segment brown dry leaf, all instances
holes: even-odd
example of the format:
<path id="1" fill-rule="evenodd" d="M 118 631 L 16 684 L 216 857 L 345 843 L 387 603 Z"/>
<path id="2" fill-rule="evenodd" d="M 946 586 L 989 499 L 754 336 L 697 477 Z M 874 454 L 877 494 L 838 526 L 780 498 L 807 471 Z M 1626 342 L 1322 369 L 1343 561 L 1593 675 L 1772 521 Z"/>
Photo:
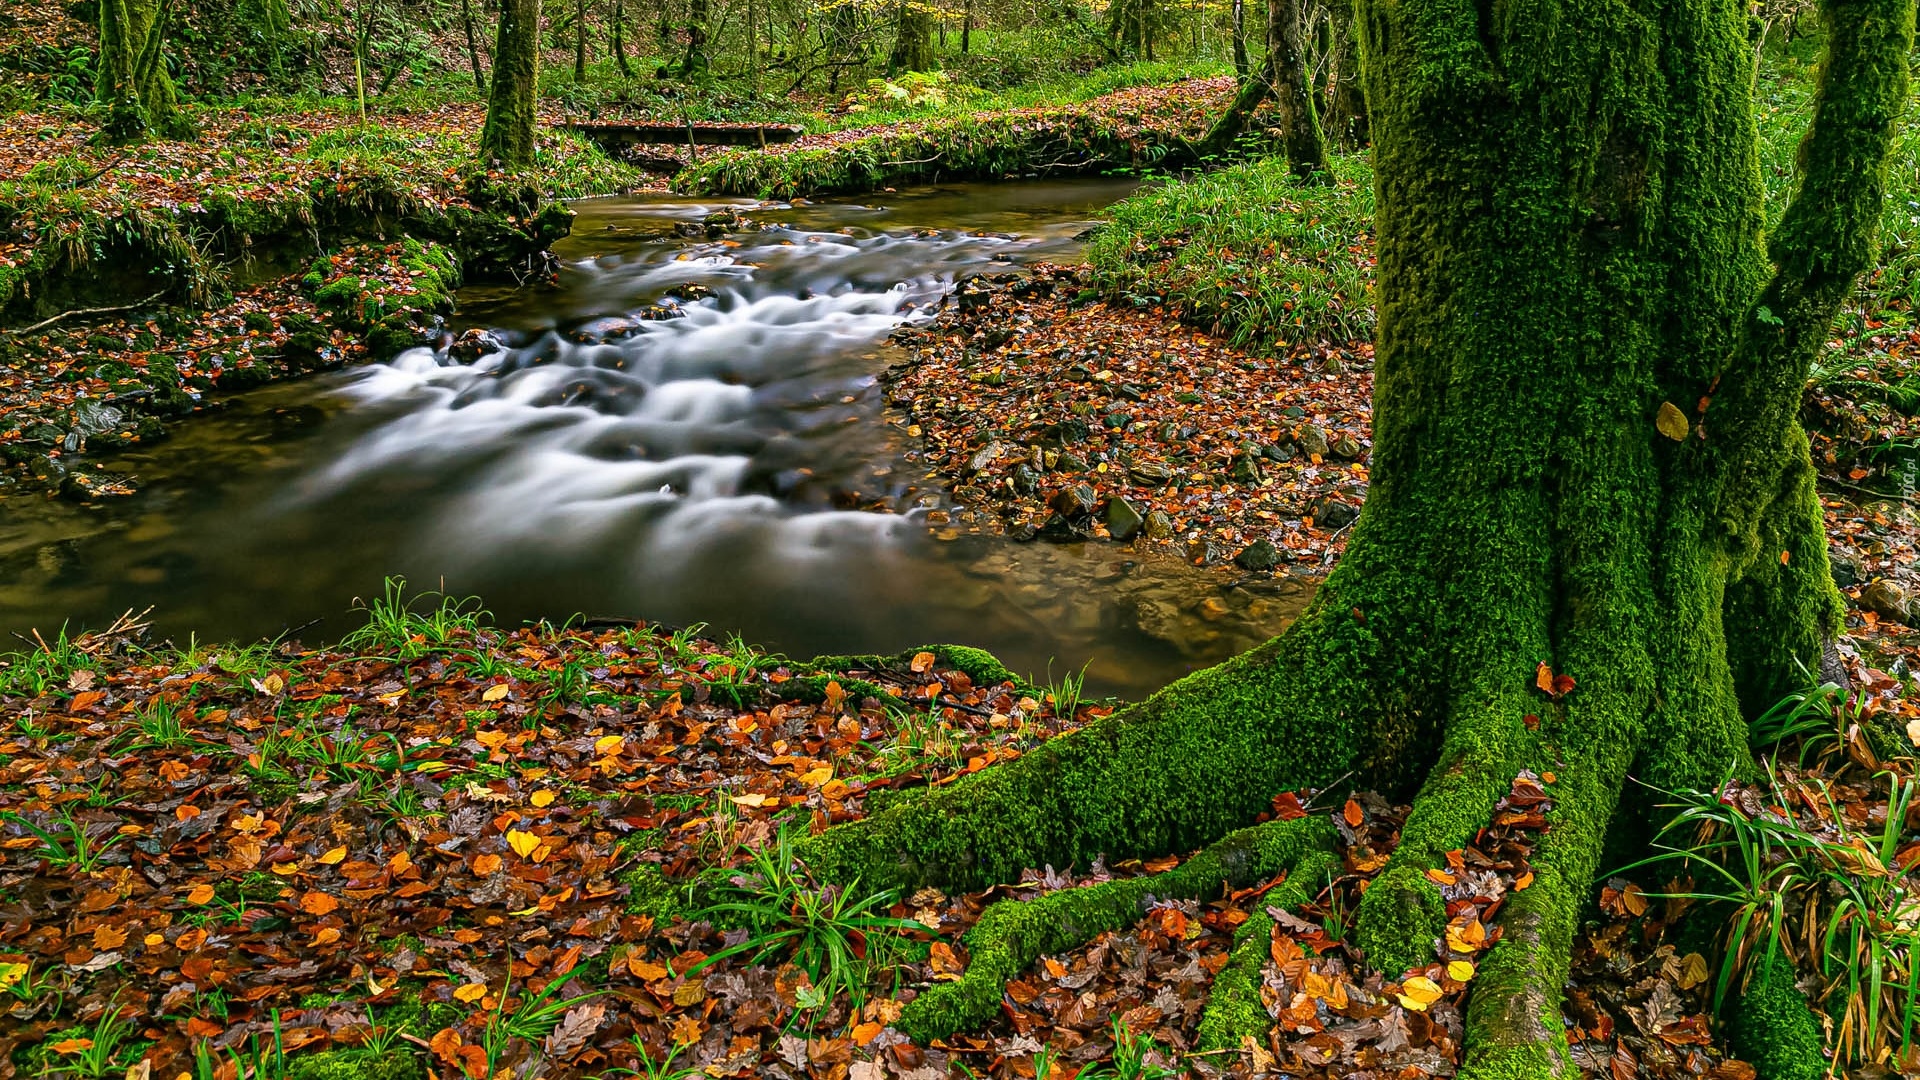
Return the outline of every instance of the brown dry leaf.
<path id="1" fill-rule="evenodd" d="M 921 674 L 930 671 L 937 659 L 935 653 L 923 651 L 916 654 L 911 661 L 911 669 L 914 673 Z"/>
<path id="2" fill-rule="evenodd" d="M 575 1006 L 567 1012 L 545 1041 L 545 1050 L 551 1056 L 562 1059 L 569 1058 L 582 1049 L 599 1029 L 605 1020 L 607 1006 L 599 1001 Z"/>
<path id="3" fill-rule="evenodd" d="M 337 898 L 323 891 L 313 890 L 303 895 L 299 902 L 300 909 L 314 916 L 322 917 L 334 911 L 340 906 Z"/>
<path id="4" fill-rule="evenodd" d="M 930 965 L 936 979 L 956 981 L 960 979 L 964 971 L 964 965 L 946 942 L 935 942 L 930 949 Z"/>
<path id="5" fill-rule="evenodd" d="M 187 898 L 188 903 L 195 905 L 203 905 L 214 899 L 216 892 L 214 886 L 207 884 L 200 884 L 192 888 L 189 892 Z"/>

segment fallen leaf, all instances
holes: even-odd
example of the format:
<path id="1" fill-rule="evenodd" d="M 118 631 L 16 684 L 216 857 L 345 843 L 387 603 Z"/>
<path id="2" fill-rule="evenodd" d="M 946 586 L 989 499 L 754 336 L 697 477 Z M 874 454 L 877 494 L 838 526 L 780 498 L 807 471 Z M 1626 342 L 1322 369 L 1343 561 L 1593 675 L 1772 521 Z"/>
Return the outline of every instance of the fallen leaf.
<path id="1" fill-rule="evenodd" d="M 1689 433 L 1690 427 L 1687 418 L 1679 408 L 1669 401 L 1663 401 L 1659 408 L 1656 420 L 1656 427 L 1661 434 L 1675 441 L 1684 441 Z"/>
<path id="2" fill-rule="evenodd" d="M 455 999 L 464 1003 L 474 1003 L 487 994 L 488 987 L 483 983 L 474 982 L 465 984 L 457 988 L 452 992 Z"/>
<path id="3" fill-rule="evenodd" d="M 542 840 L 537 835 L 517 829 L 507 831 L 506 838 L 512 850 L 520 857 L 526 858 L 532 855 L 540 846 Z"/>
<path id="4" fill-rule="evenodd" d="M 1432 980 L 1424 976 L 1414 976 L 1405 980 L 1397 997 L 1402 1006 L 1415 1011 L 1424 1011 L 1433 1003 L 1443 996 L 1442 988 Z"/>

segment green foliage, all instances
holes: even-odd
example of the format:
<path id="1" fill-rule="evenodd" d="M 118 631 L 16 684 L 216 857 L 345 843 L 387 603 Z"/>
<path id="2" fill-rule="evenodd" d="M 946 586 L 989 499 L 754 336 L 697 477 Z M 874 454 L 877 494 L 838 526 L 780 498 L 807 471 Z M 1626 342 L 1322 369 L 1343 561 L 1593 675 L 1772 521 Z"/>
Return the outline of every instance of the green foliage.
<path id="1" fill-rule="evenodd" d="M 1889 775 L 1888 814 L 1877 832 L 1860 831 L 1848 821 L 1823 778 L 1809 775 L 1790 788 L 1772 773 L 1762 798 L 1748 803 L 1731 787 L 1720 792 L 1682 791 L 1664 806 L 1676 812 L 1654 843 L 1657 854 L 1633 866 L 1678 863 L 1697 883 L 1665 895 L 1707 904 L 1725 927 L 1713 1000 L 1719 1008 L 1779 957 L 1808 966 L 1823 980 L 1814 1000 L 1827 1003 L 1836 1060 L 1872 1062 L 1891 1051 L 1904 1058 L 1912 1050 L 1916 1019 L 1920 1019 L 1920 972 L 1914 950 L 1920 943 L 1920 887 L 1896 861 L 1917 782 Z M 1817 796 L 1810 808 L 1793 809 Z"/>
<path id="2" fill-rule="evenodd" d="M 1090 241 L 1086 254 L 1101 289 L 1122 302 L 1167 305 L 1188 323 L 1213 327 L 1236 343 L 1276 347 L 1289 343 L 1369 339 L 1374 327 L 1371 269 L 1373 178 L 1365 155 L 1339 155 L 1332 158 L 1333 185 L 1298 184 L 1280 156 L 1247 163 L 1184 181 L 1149 186 L 1109 210 L 1110 223 Z"/>
<path id="3" fill-rule="evenodd" d="M 409 597 L 405 578 L 386 577 L 382 596 L 357 606 L 368 615 L 366 624 L 344 636 L 341 648 L 413 659 L 444 648 L 474 641 L 481 633 L 490 616 L 476 597 L 456 598 L 432 590 Z"/>
<path id="4" fill-rule="evenodd" d="M 64 625 L 50 642 L 35 632 L 35 649 L 0 655 L 0 693 L 35 698 L 67 690 L 70 682 L 76 672 L 96 669 L 97 661 L 68 636 Z"/>
<path id="5" fill-rule="evenodd" d="M 75 816 L 72 806 L 68 803 L 44 825 L 15 812 L 0 812 L 0 821 L 12 823 L 40 841 L 40 846 L 29 852 L 31 856 L 45 860 L 51 867 L 71 869 L 80 874 L 91 874 L 103 868 L 103 859 L 112 848 L 127 838 L 110 823 L 104 832 Z"/>
<path id="6" fill-rule="evenodd" d="M 811 1010 L 828 1006 L 843 992 L 857 1009 L 864 1001 L 881 935 L 924 930 L 918 922 L 882 915 L 897 899 L 892 891 L 862 892 L 858 878 L 841 885 L 817 885 L 795 855 L 791 835 L 782 829 L 775 844 L 755 850 L 748 866 L 713 888 L 714 901 L 698 914 L 719 924 L 743 927 L 750 933 L 746 940 L 711 957 L 694 971 L 738 953 L 753 953 L 749 963 L 759 964 L 773 957 L 785 958 L 807 973 L 812 985 L 800 995 L 801 1008 Z"/>

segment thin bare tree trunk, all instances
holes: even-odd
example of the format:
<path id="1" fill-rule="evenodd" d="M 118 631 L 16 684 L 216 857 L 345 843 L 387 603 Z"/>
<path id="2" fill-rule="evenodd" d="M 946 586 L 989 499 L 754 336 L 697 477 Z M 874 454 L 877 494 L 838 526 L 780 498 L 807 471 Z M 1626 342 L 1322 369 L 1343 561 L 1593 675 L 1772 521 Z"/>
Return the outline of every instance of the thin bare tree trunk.
<path id="1" fill-rule="evenodd" d="M 487 89 L 483 73 L 471 4 L 473 0 L 461 0 L 462 16 L 472 74 L 476 90 L 484 94 Z"/>

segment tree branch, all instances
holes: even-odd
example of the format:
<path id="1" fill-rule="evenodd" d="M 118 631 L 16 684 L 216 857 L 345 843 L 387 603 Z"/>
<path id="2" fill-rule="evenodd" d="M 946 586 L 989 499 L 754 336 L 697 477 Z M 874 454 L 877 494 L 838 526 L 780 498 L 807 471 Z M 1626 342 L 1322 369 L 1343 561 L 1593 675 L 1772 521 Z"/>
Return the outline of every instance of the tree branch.
<path id="1" fill-rule="evenodd" d="M 70 310 L 58 314 L 27 327 L 6 331 L 15 336 L 24 336 L 74 316 L 108 314 L 129 311 L 148 305 L 157 300 L 165 294 L 164 289 L 136 302 L 122 305 Z"/>

